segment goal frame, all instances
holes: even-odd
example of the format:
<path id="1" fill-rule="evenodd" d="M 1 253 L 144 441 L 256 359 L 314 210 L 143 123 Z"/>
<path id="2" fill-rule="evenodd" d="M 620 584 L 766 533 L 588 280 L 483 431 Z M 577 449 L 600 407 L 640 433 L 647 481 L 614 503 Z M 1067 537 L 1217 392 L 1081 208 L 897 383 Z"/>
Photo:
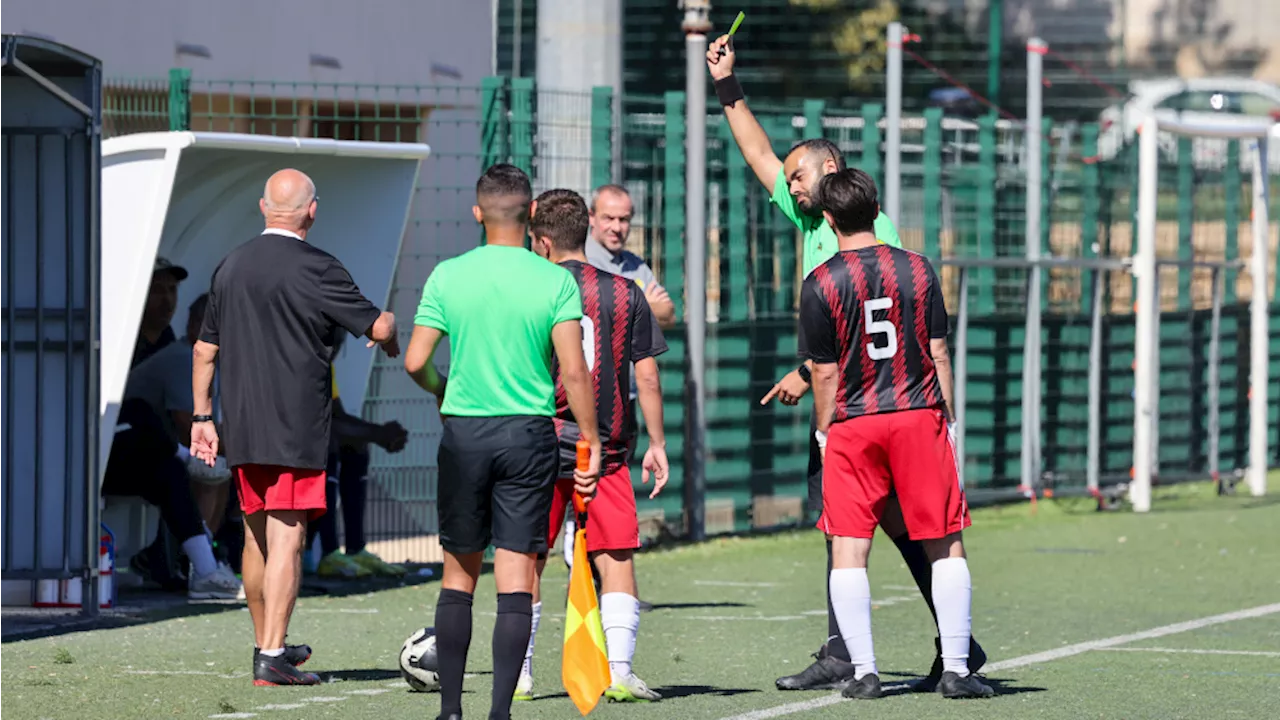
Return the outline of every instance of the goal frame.
<path id="1" fill-rule="evenodd" d="M 1139 127 L 1139 178 L 1136 252 L 1132 261 L 1132 272 L 1136 279 L 1135 392 L 1133 477 L 1129 487 L 1129 498 L 1135 512 L 1150 511 L 1155 439 L 1154 422 L 1158 398 L 1155 375 L 1159 300 L 1156 296 L 1157 281 L 1156 234 L 1159 160 L 1158 135 L 1162 131 L 1181 136 L 1247 140 L 1253 160 L 1251 192 L 1252 202 L 1251 230 L 1253 246 L 1250 268 L 1253 280 L 1250 307 L 1249 437 L 1246 481 L 1253 497 L 1267 494 L 1267 412 L 1269 359 L 1267 271 L 1270 251 L 1268 233 L 1268 140 L 1273 123 L 1230 116 L 1198 122 L 1164 119 L 1148 114 Z"/>

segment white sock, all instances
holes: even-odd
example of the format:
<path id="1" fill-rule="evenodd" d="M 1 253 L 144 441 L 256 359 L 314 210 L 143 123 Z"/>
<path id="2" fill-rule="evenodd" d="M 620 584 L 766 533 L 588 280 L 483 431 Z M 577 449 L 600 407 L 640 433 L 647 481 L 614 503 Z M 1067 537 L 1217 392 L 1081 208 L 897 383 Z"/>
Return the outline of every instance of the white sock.
<path id="1" fill-rule="evenodd" d="M 200 534 L 187 539 L 182 544 L 182 548 L 194 567 L 194 571 L 197 576 L 205 576 L 217 570 L 217 563 L 214 557 L 209 539 L 206 535 Z"/>
<path id="2" fill-rule="evenodd" d="M 571 569 L 573 562 L 573 550 L 575 535 L 575 521 L 570 519 L 565 522 L 564 529 L 564 540 L 563 544 L 564 560 L 567 566 Z"/>
<path id="3" fill-rule="evenodd" d="M 954 672 L 963 677 L 969 674 L 967 663 L 971 630 L 971 577 L 965 558 L 946 558 L 932 563 L 932 595 L 936 609 L 944 671 Z"/>
<path id="4" fill-rule="evenodd" d="M 832 604 L 842 636 L 855 666 L 855 679 L 859 679 L 868 674 L 877 674 L 871 628 L 871 596 L 868 577 L 866 568 L 841 568 L 831 570 L 829 584 Z"/>
<path id="5" fill-rule="evenodd" d="M 283 655 L 286 649 L 282 647 L 278 649 L 272 650 L 261 650 L 260 653 L 261 655 L 271 657 L 279 657 Z"/>
<path id="6" fill-rule="evenodd" d="M 532 605 L 531 626 L 530 636 L 521 673 L 527 675 L 532 675 L 532 661 L 534 654 L 536 635 L 539 625 L 542 603 L 538 602 Z"/>
<path id="7" fill-rule="evenodd" d="M 602 594 L 600 598 L 600 608 L 602 623 L 605 635 L 607 654 L 614 683 L 631 674 L 640 617 L 639 602 L 637 598 L 628 594 L 615 592 Z"/>

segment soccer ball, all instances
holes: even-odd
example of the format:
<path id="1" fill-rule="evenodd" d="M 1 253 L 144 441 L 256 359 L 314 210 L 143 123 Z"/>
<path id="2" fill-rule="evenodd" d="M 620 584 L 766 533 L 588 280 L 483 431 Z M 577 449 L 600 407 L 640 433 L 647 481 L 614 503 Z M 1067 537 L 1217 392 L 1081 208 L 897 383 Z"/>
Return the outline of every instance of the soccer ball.
<path id="1" fill-rule="evenodd" d="M 399 657 L 399 666 L 401 675 L 414 692 L 434 692 L 440 689 L 435 633 L 434 628 L 428 627 L 415 632 L 403 644 Z"/>

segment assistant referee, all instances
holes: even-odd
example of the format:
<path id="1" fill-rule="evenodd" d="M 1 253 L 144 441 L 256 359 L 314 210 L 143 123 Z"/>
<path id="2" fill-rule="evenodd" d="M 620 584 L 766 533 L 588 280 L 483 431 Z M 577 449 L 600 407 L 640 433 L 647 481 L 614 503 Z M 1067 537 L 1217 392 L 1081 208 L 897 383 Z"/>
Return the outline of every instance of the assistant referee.
<path id="1" fill-rule="evenodd" d="M 441 690 L 441 720 L 460 720 L 464 669 L 472 632 L 472 604 L 486 546 L 495 546 L 494 573 L 498 594 L 493 643 L 493 681 L 490 719 L 507 720 L 530 633 L 536 557 L 547 550 L 548 525 L 559 462 L 552 361 L 554 351 L 570 408 L 592 450 L 589 471 L 575 473 L 575 489 L 589 498 L 594 492 L 602 454 L 591 383 L 582 345 L 582 305 L 577 283 L 569 272 L 524 249 L 524 241 L 533 203 L 530 178 L 516 166 L 501 164 L 489 168 L 477 182 L 474 216 L 483 226 L 487 244 L 439 264 L 426 282 L 405 361 L 406 370 L 420 386 L 440 398 L 444 429 L 438 456 L 438 506 L 440 537 L 446 561 L 435 619 Z M 431 358 L 444 336 L 449 336 L 452 372 L 448 379 L 438 375 Z"/>

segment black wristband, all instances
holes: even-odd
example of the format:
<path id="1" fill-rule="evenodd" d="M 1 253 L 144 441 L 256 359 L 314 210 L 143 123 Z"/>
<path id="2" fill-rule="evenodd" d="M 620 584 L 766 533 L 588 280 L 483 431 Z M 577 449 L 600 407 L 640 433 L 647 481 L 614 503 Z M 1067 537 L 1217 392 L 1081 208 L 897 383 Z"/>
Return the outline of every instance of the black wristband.
<path id="1" fill-rule="evenodd" d="M 727 77 L 721 79 L 715 80 L 714 85 L 720 103 L 724 106 L 731 106 L 738 101 L 745 98 L 742 88 L 735 75 L 732 74 Z"/>
<path id="2" fill-rule="evenodd" d="M 192 423 L 213 422 L 214 418 L 212 415 L 192 415 Z"/>
<path id="3" fill-rule="evenodd" d="M 797 369 L 797 371 L 803 381 L 808 384 L 812 384 L 811 373 L 806 364 L 802 363 Z"/>

